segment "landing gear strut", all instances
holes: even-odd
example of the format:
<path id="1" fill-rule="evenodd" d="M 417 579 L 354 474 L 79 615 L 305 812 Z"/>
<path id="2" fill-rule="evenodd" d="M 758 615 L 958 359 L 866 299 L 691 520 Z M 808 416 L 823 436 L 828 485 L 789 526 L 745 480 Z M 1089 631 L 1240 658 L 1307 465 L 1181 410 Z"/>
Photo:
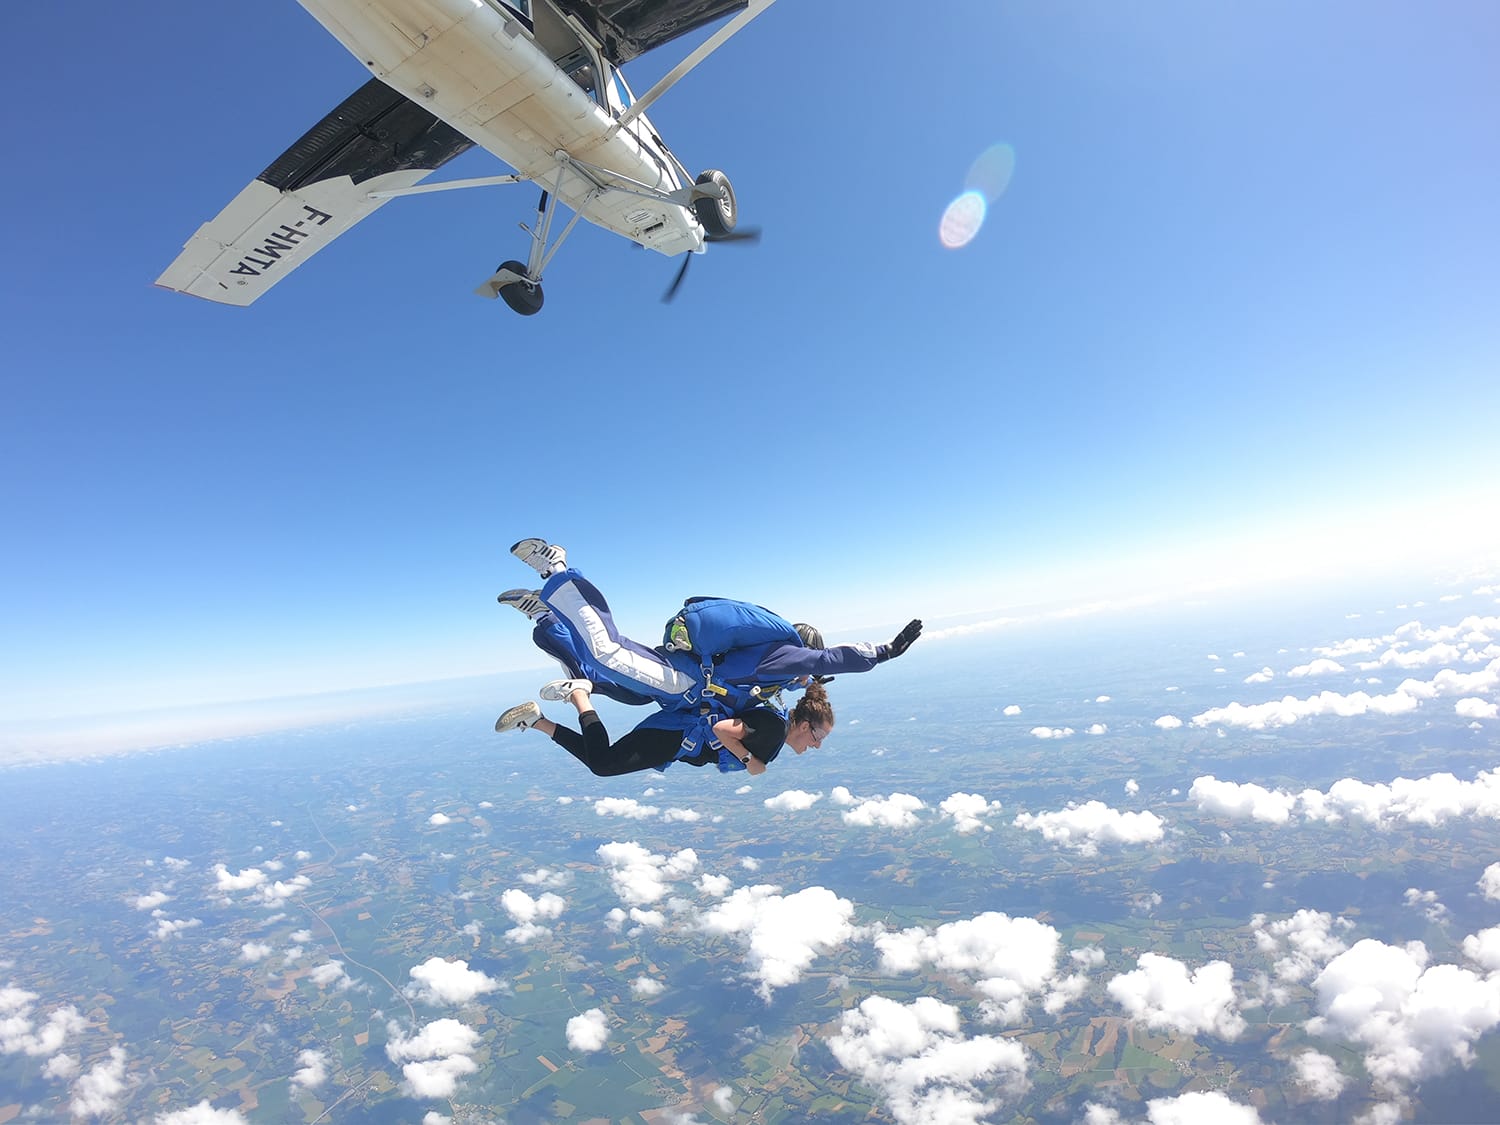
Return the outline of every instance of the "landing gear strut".
<path id="1" fill-rule="evenodd" d="M 524 316 L 535 315 L 543 307 L 542 271 L 578 221 L 580 214 L 576 211 L 549 250 L 547 244 L 556 207 L 556 194 L 543 189 L 539 199 L 534 227 L 520 226 L 530 235 L 531 243 L 527 261 L 524 265 L 517 260 L 509 260 L 501 264 L 490 278 L 474 291 L 478 294 L 492 299 L 499 297 L 515 312 Z M 565 166 L 559 164 L 559 180 Z"/>

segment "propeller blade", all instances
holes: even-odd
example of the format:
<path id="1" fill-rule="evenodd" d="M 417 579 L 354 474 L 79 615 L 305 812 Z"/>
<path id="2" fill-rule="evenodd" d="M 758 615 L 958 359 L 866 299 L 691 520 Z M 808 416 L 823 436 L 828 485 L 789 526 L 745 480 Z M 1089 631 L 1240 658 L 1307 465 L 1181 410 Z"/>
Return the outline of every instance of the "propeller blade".
<path id="1" fill-rule="evenodd" d="M 705 241 L 715 243 L 743 242 L 758 243 L 761 237 L 761 230 L 758 226 L 748 228 L 738 229 L 722 235 L 705 235 Z"/>
<path id="2" fill-rule="evenodd" d="M 662 303 L 670 303 L 674 297 L 679 287 L 682 283 L 693 255 L 687 252 L 684 256 L 683 263 L 671 284 L 662 299 Z"/>
<path id="3" fill-rule="evenodd" d="M 761 230 L 757 226 L 733 231 L 723 235 L 705 235 L 705 242 L 720 243 L 732 243 L 736 242 L 753 243 L 760 242 Z M 672 283 L 662 298 L 663 303 L 670 303 L 683 281 L 690 262 L 694 256 L 691 252 L 684 255 L 684 261 Z"/>

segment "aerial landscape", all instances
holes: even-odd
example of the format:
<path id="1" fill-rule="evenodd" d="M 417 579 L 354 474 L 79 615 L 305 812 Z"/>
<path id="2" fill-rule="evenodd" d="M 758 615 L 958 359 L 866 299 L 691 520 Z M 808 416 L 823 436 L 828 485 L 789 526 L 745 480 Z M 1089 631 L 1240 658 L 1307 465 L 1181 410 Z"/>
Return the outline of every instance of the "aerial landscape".
<path id="1" fill-rule="evenodd" d="M 714 0 L 160 0 L 149 6 L 8 4 L 0 94 L 23 122 L 7 178 L 0 390 L 0 1125 L 741 1125 L 1500 1125 L 1500 207 L 1500 8 L 1490 0 L 1266 0 L 1258 5 Z M 685 620 L 695 598 L 728 602 L 775 637 L 695 649 Z"/>
<path id="2" fill-rule="evenodd" d="M 683 766 L 641 779 L 591 779 L 555 746 L 496 735 L 463 710 L 6 771 L 3 836 L 8 854 L 28 856 L 6 887 L 0 1120 L 575 1121 L 1139 1121 L 1163 1102 L 1205 1121 L 1477 1121 L 1500 1094 L 1500 781 L 1494 767 L 1500 664 L 1500 586 L 1492 577 L 1398 601 L 1330 604 L 1321 633 L 1290 635 L 1273 619 L 1216 601 L 959 630 L 929 639 L 900 684 L 852 678 L 830 744 L 745 781 Z"/>

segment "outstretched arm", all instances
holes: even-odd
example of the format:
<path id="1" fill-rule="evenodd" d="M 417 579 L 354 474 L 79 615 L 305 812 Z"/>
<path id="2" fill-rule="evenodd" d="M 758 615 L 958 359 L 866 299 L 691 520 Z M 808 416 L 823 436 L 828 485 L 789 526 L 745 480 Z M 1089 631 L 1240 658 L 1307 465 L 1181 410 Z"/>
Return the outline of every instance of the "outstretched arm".
<path id="1" fill-rule="evenodd" d="M 888 645 L 879 646 L 877 660 L 881 662 L 902 655 L 921 634 L 923 626 L 921 619 L 912 619 Z"/>
<path id="2" fill-rule="evenodd" d="M 865 643 L 822 649 L 813 649 L 786 644 L 773 649 L 762 658 L 755 670 L 755 678 L 761 682 L 793 679 L 804 676 L 831 676 L 836 674 L 864 672 L 873 669 L 876 665 L 903 654 L 921 634 L 922 622 L 916 618 L 905 626 L 890 643 L 877 645 Z"/>
<path id="3" fill-rule="evenodd" d="M 748 773 L 758 775 L 765 772 L 766 764 L 750 752 L 743 741 L 746 731 L 744 722 L 736 718 L 720 720 L 713 725 L 713 734 L 727 750 L 745 765 Z"/>

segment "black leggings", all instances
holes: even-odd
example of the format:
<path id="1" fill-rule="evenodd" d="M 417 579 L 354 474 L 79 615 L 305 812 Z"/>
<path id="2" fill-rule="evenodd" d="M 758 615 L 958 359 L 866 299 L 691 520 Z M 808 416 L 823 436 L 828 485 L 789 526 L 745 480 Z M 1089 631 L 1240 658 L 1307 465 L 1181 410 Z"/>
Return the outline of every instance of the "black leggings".
<path id="1" fill-rule="evenodd" d="M 682 743 L 682 732 L 678 731 L 638 727 L 611 744 L 607 730 L 595 712 L 591 710 L 580 715 L 582 734 L 558 723 L 551 738 L 585 765 L 595 776 L 612 777 L 666 765 L 675 760 Z"/>

